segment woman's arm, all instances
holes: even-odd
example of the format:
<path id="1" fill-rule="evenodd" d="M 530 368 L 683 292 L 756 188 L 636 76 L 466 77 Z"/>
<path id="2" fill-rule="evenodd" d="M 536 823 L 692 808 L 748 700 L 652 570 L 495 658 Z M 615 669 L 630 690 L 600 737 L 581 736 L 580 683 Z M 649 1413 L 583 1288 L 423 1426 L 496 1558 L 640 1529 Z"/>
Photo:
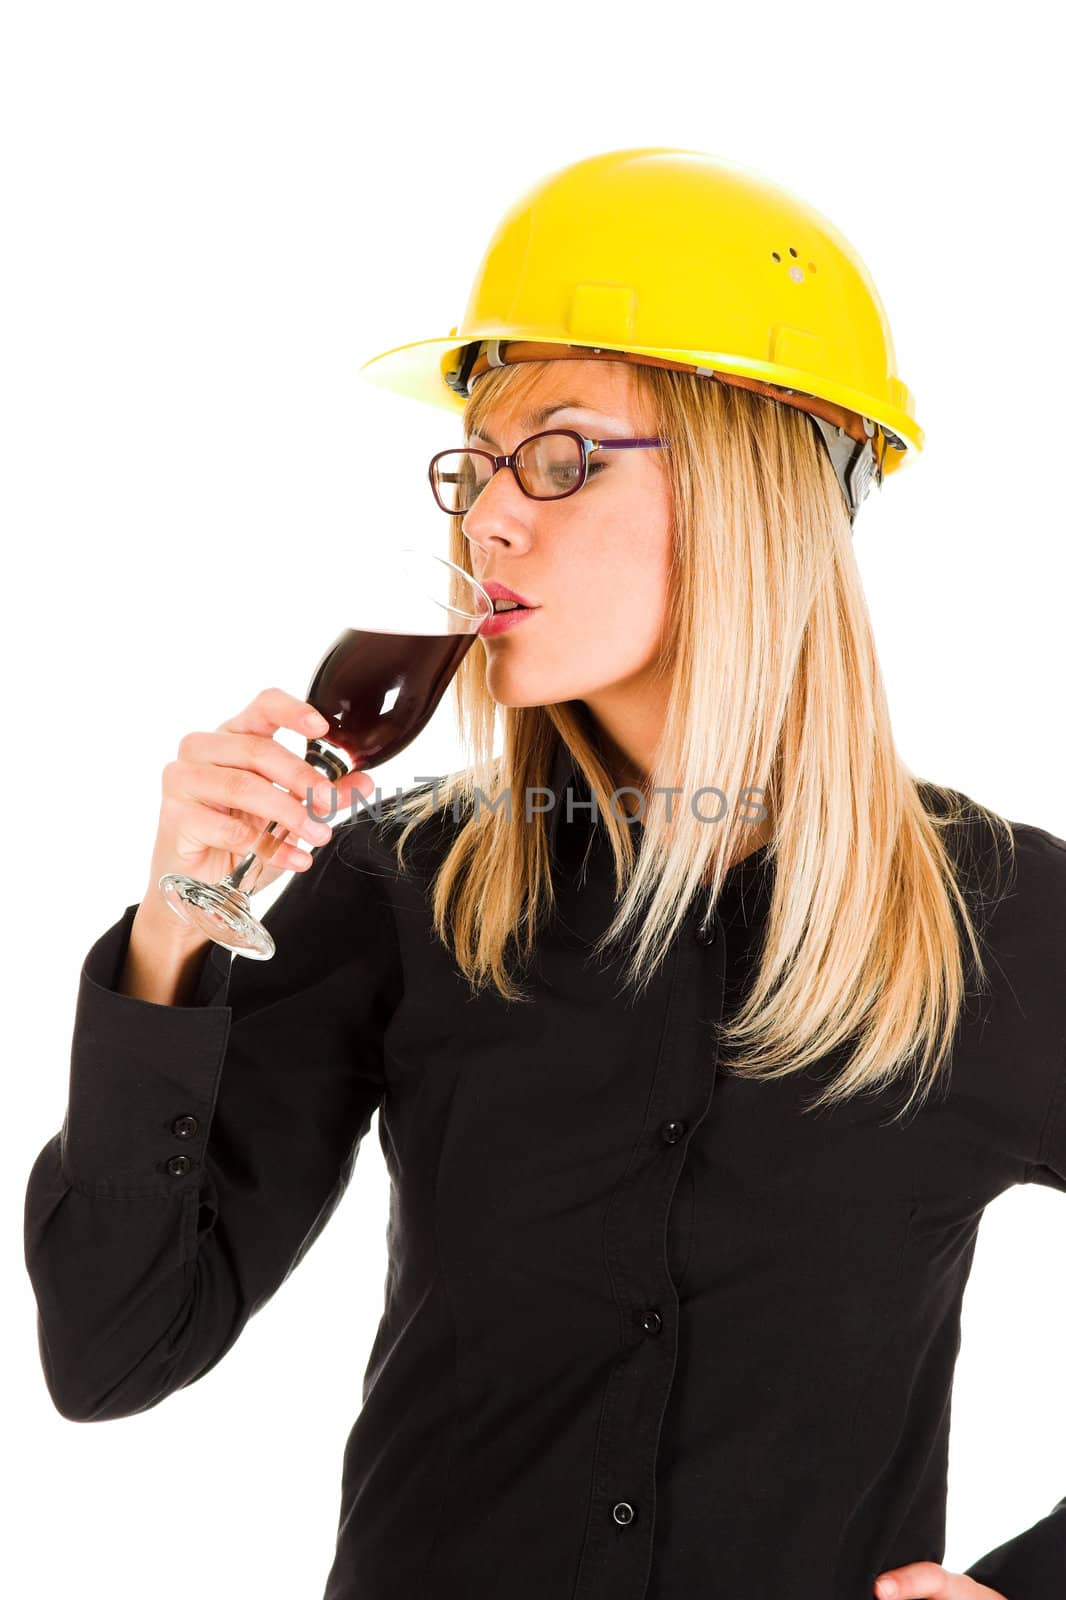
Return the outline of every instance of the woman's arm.
<path id="1" fill-rule="evenodd" d="M 1049 1514 L 1030 1528 L 985 1555 L 965 1570 L 965 1575 L 1003 1594 L 1009 1600 L 1051 1600 L 1066 1593 L 1066 1499 L 1062 1499 Z"/>
<path id="2" fill-rule="evenodd" d="M 163 1005 L 186 1005 L 194 1003 L 201 975 L 214 946 L 206 937 L 192 937 L 158 893 L 150 888 L 137 908 L 130 930 L 121 974 L 115 987 L 121 994 Z"/>
<path id="3" fill-rule="evenodd" d="M 965 1575 L 1000 1592 L 1011 1600 L 1047 1600 L 1066 1595 L 1066 1501 L 1065 1497 L 1044 1517 L 1028 1529 L 982 1556 L 965 1570 Z M 1029 1170 L 1029 1181 L 1066 1191 L 1066 1066 L 1065 1062 L 1047 1116 L 1038 1164 Z"/>
<path id="4" fill-rule="evenodd" d="M 40 1356 L 49 1393 L 60 1414 L 77 1421 L 109 1420 L 146 1409 L 209 1371 L 232 1346 L 250 1317 L 270 1298 L 322 1230 L 349 1181 L 356 1154 L 383 1091 L 382 1034 L 401 991 L 395 927 L 378 872 L 356 870 L 337 855 L 342 839 L 364 851 L 371 821 L 364 815 L 338 826 L 308 872 L 293 877 L 264 918 L 278 945 L 272 961 L 251 961 L 210 946 L 187 1005 L 158 1003 L 119 992 L 139 908 L 132 905 L 91 949 L 82 971 L 72 1045 L 67 1112 L 61 1131 L 40 1151 L 29 1177 L 25 1205 L 25 1259 L 37 1302 Z"/>

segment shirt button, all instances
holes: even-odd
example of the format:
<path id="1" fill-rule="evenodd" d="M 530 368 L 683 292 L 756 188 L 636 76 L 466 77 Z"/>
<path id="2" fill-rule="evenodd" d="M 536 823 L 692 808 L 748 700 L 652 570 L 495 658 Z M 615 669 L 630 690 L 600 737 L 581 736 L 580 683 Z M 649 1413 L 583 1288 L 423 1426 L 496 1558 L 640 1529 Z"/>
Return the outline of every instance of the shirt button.
<path id="1" fill-rule="evenodd" d="M 710 946 L 714 944 L 717 934 L 716 924 L 713 920 L 708 925 L 697 927 L 695 934 L 696 942 L 702 946 Z"/>
<path id="2" fill-rule="evenodd" d="M 663 1324 L 661 1316 L 656 1309 L 649 1309 L 639 1314 L 638 1320 L 644 1331 L 650 1334 L 656 1334 L 660 1332 Z"/>
<path id="3" fill-rule="evenodd" d="M 185 1115 L 177 1118 L 172 1124 L 171 1130 L 176 1137 L 184 1139 L 193 1137 L 198 1131 L 199 1125 L 197 1119 L 191 1115 Z"/>
<path id="4" fill-rule="evenodd" d="M 613 1520 L 620 1525 L 627 1525 L 634 1521 L 637 1512 L 630 1503 L 622 1501 L 615 1504 L 612 1509 Z"/>
<path id="5" fill-rule="evenodd" d="M 686 1125 L 683 1121 L 671 1120 L 662 1124 L 660 1132 L 664 1142 L 668 1144 L 676 1143 L 683 1137 Z"/>
<path id="6" fill-rule="evenodd" d="M 181 1155 L 170 1158 L 167 1162 L 167 1170 L 171 1175 L 178 1176 L 183 1175 L 191 1169 L 192 1165 L 190 1158 L 184 1155 Z"/>

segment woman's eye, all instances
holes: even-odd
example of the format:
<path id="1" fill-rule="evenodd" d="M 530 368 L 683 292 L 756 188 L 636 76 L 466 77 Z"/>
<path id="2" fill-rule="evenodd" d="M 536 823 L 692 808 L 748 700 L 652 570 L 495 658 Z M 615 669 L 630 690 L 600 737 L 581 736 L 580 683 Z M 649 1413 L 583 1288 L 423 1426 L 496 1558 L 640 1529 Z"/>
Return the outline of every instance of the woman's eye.
<path id="1" fill-rule="evenodd" d="M 603 469 L 608 464 L 605 462 L 590 462 L 588 466 L 588 471 L 589 475 L 593 474 Z"/>

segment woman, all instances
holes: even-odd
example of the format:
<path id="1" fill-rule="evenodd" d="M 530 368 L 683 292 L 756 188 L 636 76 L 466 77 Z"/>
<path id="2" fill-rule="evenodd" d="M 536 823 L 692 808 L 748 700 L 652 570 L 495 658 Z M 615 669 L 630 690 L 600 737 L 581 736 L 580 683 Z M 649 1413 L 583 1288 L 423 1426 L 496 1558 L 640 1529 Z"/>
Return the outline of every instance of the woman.
<path id="1" fill-rule="evenodd" d="M 296 833 L 317 838 L 298 801 L 316 776 L 270 736 L 282 725 L 307 732 L 308 705 L 272 689 L 214 733 L 187 735 L 168 771 L 147 893 L 90 950 L 82 977 L 66 1120 L 29 1175 L 26 1242 L 50 1395 L 64 1416 L 98 1421 L 145 1409 L 209 1372 L 303 1256 L 336 1206 L 374 1112 L 393 1185 L 385 1304 L 345 1459 L 341 1524 L 325 1600 L 768 1597 L 981 1600 L 1059 1595 L 1066 1580 L 1066 1502 L 959 1575 L 942 1569 L 949 1403 L 961 1303 L 983 1206 L 1016 1181 L 1066 1188 L 1066 1079 L 1055 955 L 1066 933 L 1066 843 L 908 773 L 895 749 L 850 534 L 862 495 L 920 441 L 874 290 L 846 241 L 782 190 L 693 151 L 611 152 L 556 173 L 511 209 L 488 248 L 460 334 L 386 353 L 369 374 L 463 412 L 465 443 L 434 456 L 430 484 L 451 525 L 453 559 L 529 603 L 531 613 L 467 654 L 456 682 L 473 764 L 380 816 L 357 807 L 267 913 L 279 950 L 270 964 L 234 963 L 175 925 L 153 886 L 174 867 L 213 879 L 232 867 L 289 787 Z M 821 275 L 820 288 L 785 316 L 785 297 Z M 773 380 L 804 369 L 806 389 Z"/>

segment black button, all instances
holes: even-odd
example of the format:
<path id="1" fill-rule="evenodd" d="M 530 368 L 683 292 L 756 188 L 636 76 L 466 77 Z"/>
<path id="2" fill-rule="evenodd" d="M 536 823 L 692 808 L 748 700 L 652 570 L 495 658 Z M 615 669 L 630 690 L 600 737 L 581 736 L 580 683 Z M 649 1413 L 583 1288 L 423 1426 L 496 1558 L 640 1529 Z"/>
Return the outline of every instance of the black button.
<path id="1" fill-rule="evenodd" d="M 617 1524 L 626 1525 L 634 1521 L 636 1514 L 634 1507 L 629 1502 L 617 1502 L 612 1509 L 612 1517 Z"/>
<path id="2" fill-rule="evenodd" d="M 167 1170 L 171 1175 L 178 1176 L 183 1175 L 191 1169 L 192 1165 L 190 1158 L 184 1155 L 179 1155 L 169 1159 L 167 1163 Z"/>
<path id="3" fill-rule="evenodd" d="M 696 942 L 702 946 L 709 946 L 713 945 L 717 936 L 717 924 L 713 921 L 706 926 L 698 926 L 695 933 Z"/>
<path id="4" fill-rule="evenodd" d="M 661 1136 L 665 1143 L 672 1144 L 678 1142 L 684 1135 L 686 1124 L 682 1121 L 672 1120 L 664 1123 L 661 1128 Z"/>
<path id="5" fill-rule="evenodd" d="M 184 1139 L 191 1138 L 198 1132 L 199 1126 L 197 1119 L 191 1115 L 184 1115 L 176 1119 L 172 1124 L 172 1132 L 176 1137 Z"/>
<path id="6" fill-rule="evenodd" d="M 660 1332 L 663 1324 L 661 1316 L 656 1309 L 648 1309 L 638 1315 L 638 1320 L 644 1331 L 650 1334 L 656 1334 Z"/>

